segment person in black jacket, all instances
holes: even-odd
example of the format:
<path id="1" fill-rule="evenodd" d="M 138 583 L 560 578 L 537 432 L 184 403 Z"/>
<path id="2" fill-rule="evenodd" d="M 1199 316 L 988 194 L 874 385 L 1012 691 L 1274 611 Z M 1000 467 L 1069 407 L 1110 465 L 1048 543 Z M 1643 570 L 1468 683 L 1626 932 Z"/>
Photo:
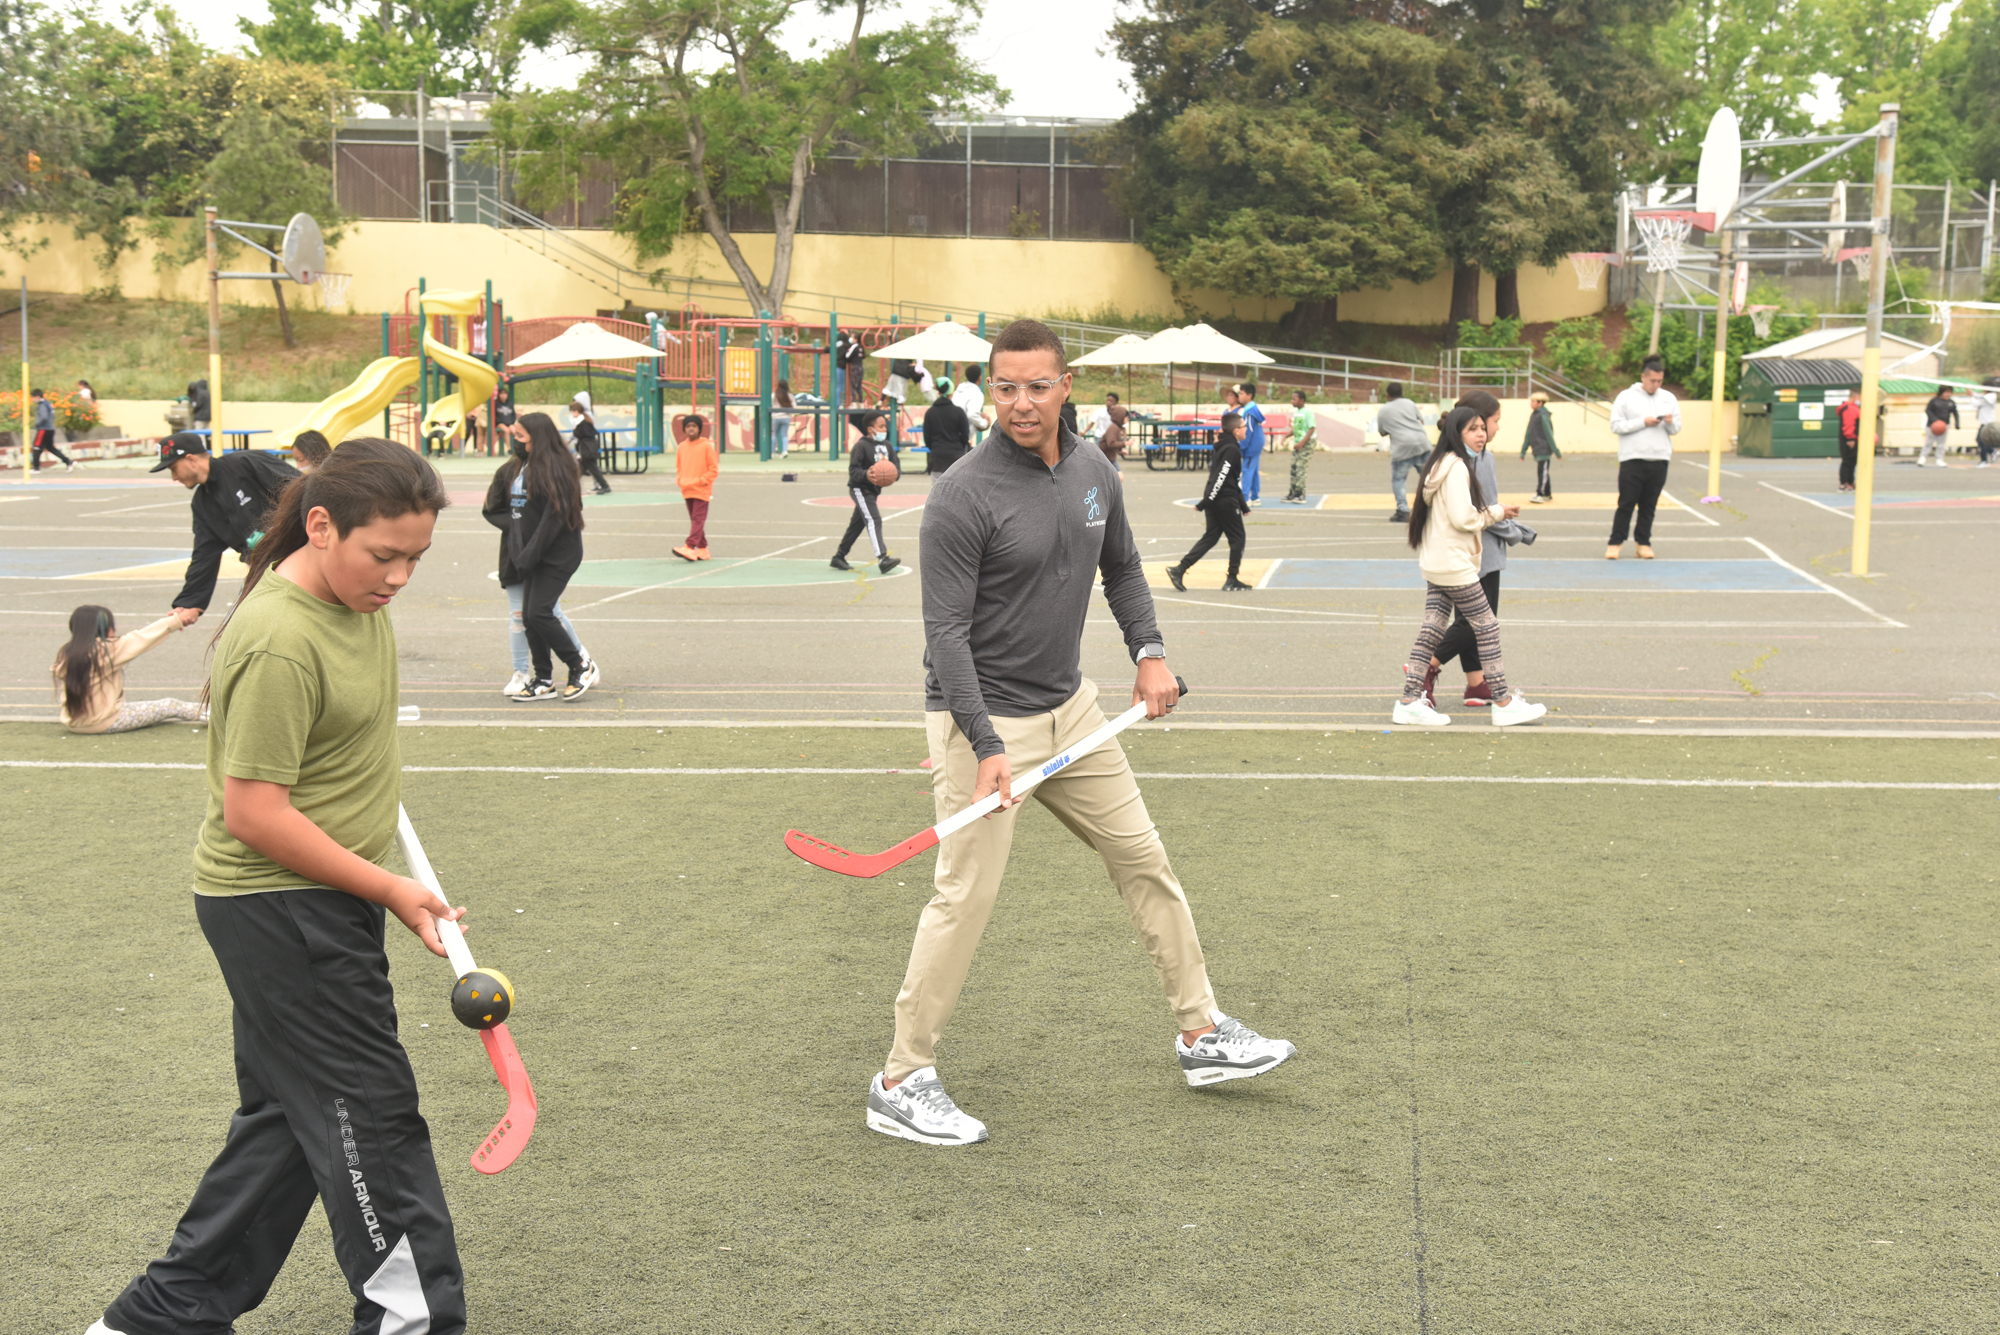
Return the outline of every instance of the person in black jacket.
<path id="1" fill-rule="evenodd" d="M 898 453 L 888 434 L 888 415 L 879 411 L 862 415 L 863 438 L 850 451 L 849 493 L 854 502 L 854 510 L 842 540 L 830 563 L 833 569 L 845 571 L 853 569 L 845 558 L 863 530 L 867 531 L 881 573 L 886 574 L 901 564 L 900 560 L 888 554 L 877 499 L 885 482 L 877 482 L 870 477 L 870 471 L 877 463 L 886 463 L 900 472 Z"/>
<path id="2" fill-rule="evenodd" d="M 608 494 L 611 490 L 601 470 L 600 461 L 599 435 L 594 422 L 594 411 L 590 394 L 586 391 L 577 393 L 569 409 L 574 423 L 572 437 L 582 472 L 593 478 L 595 495 Z"/>
<path id="3" fill-rule="evenodd" d="M 924 442 L 928 452 L 928 472 L 933 475 L 945 472 L 972 449 L 971 423 L 963 408 L 950 397 L 952 383 L 947 379 L 938 382 L 939 395 L 926 411 L 922 425 Z"/>
<path id="4" fill-rule="evenodd" d="M 583 557 L 580 471 L 575 457 L 564 444 L 552 419 L 545 413 L 528 413 L 519 420 L 527 436 L 528 461 L 512 484 L 520 488 L 523 502 L 507 533 L 507 553 L 522 581 L 522 619 L 531 654 L 533 679 L 510 698 L 523 702 L 557 698 L 575 700 L 596 683 L 598 673 L 562 625 L 554 610 Z M 569 670 L 567 684 L 558 692 L 553 682 L 552 655 L 561 658 Z"/>
<path id="5" fill-rule="evenodd" d="M 1222 588 L 1227 591 L 1243 591 L 1253 587 L 1238 579 L 1246 538 L 1243 516 L 1249 511 L 1242 490 L 1243 457 L 1240 446 L 1248 427 L 1240 415 L 1231 411 L 1222 418 L 1219 442 L 1213 453 L 1207 484 L 1196 508 L 1206 515 L 1206 530 L 1179 565 L 1167 567 L 1166 573 L 1176 590 L 1186 591 L 1182 576 L 1223 537 L 1227 536 L 1229 548 L 1228 574 Z"/>
<path id="6" fill-rule="evenodd" d="M 496 576 L 510 602 L 510 649 L 513 673 L 501 692 L 513 697 L 532 681 L 531 652 L 524 621 L 524 583 L 511 558 L 508 535 L 514 526 L 516 515 L 526 506 L 525 484 L 517 485 L 528 458 L 528 432 L 515 421 L 514 409 L 503 406 L 494 417 L 495 444 L 504 443 L 511 449 L 508 459 L 495 471 L 482 507 L 482 518 L 501 531 Z M 552 611 L 585 661 L 587 674 L 595 674 L 597 665 L 558 601 Z"/>
<path id="7" fill-rule="evenodd" d="M 261 452 L 246 450 L 213 457 L 203 436 L 181 431 L 161 441 L 161 456 L 150 472 L 169 471 L 173 479 L 194 493 L 191 508 L 195 542 L 182 589 L 171 606 L 183 627 L 192 625 L 209 606 L 225 549 L 247 557 L 285 485 L 301 475 L 291 466 Z"/>
<path id="8" fill-rule="evenodd" d="M 210 393 L 206 378 L 190 382 L 187 388 L 188 410 L 191 427 L 205 428 L 210 425 L 212 413 Z"/>

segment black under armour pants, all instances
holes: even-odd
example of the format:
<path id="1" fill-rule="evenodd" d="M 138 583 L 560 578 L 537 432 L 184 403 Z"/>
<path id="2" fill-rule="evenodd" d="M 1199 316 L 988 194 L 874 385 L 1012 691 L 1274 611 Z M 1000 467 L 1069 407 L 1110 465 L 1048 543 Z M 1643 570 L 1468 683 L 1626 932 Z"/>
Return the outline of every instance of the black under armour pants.
<path id="1" fill-rule="evenodd" d="M 1211 550 L 1218 540 L 1226 537 L 1228 542 L 1228 578 L 1238 577 L 1246 541 L 1246 531 L 1242 514 L 1233 501 L 1217 501 L 1204 510 L 1206 530 L 1179 564 L 1179 569 L 1186 571 Z"/>
<path id="2" fill-rule="evenodd" d="M 850 492 L 855 504 L 849 523 L 835 555 L 836 559 L 845 559 L 865 528 L 878 562 L 888 554 L 876 495 L 860 487 L 851 487 Z"/>
<path id="3" fill-rule="evenodd" d="M 31 468 L 37 470 L 41 467 L 41 456 L 44 451 L 52 453 L 67 466 L 72 466 L 72 461 L 57 445 L 57 434 L 54 430 L 45 428 L 35 431 L 33 439 Z"/>
<path id="4" fill-rule="evenodd" d="M 226 897 L 196 896 L 196 914 L 231 994 L 239 1100 L 222 1150 L 204 1174 L 163 1258 L 152 1263 L 105 1311 L 104 1324 L 127 1335 L 227 1335 L 238 1316 L 260 1305 L 317 1198 L 331 1224 L 336 1259 L 355 1298 L 352 1335 L 459 1335 L 466 1329 L 462 1277 L 454 1234 L 409 1058 L 400 1042 L 384 944 L 385 909 L 342 892 L 315 888 Z M 442 989 L 449 979 L 441 966 L 432 981 Z"/>

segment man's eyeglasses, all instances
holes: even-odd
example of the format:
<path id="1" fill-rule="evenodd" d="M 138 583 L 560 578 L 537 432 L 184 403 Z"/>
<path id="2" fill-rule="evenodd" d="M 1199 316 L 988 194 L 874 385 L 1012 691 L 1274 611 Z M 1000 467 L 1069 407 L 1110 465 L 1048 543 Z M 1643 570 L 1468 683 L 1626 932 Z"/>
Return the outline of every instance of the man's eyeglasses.
<path id="1" fill-rule="evenodd" d="M 996 402 L 1005 405 L 1014 404 L 1024 393 L 1030 403 L 1039 404 L 1047 401 L 1062 385 L 1062 380 L 1036 380 L 1023 384 L 1001 381 L 992 381 L 991 388 Z"/>

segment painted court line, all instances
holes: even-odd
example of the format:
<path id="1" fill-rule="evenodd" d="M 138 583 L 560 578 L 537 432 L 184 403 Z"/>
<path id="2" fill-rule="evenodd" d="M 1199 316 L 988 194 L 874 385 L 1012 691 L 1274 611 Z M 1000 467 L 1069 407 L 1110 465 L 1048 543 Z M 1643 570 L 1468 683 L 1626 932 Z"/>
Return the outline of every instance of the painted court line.
<path id="1" fill-rule="evenodd" d="M 1897 629 L 1908 629 L 1907 625 L 1881 614 L 1852 596 L 1784 559 L 1763 542 L 1747 537 L 1743 540 L 1763 552 L 1769 559 L 1843 600 L 1886 625 Z"/>
<path id="2" fill-rule="evenodd" d="M 1849 520 L 1853 518 L 1852 512 L 1838 509 L 1814 499 L 1760 480 L 1758 485 L 1790 498 L 1816 507 L 1840 518 Z"/>
<path id="3" fill-rule="evenodd" d="M 1281 781 L 1562 786 L 1889 791 L 2000 791 L 2000 782 L 1980 783 L 1718 779 L 1680 779 L 1598 776 L 1401 775 L 1275 772 L 1136 772 L 1140 780 Z M 423 766 L 407 765 L 404 774 L 500 774 L 639 777 L 840 776 L 926 775 L 930 772 L 914 767 L 903 769 L 817 767 L 635 767 Z M 183 762 L 111 762 L 0 760 L 0 768 L 34 769 L 205 770 L 206 765 Z"/>
<path id="4" fill-rule="evenodd" d="M 1668 501 L 1691 514 L 1706 524 L 1713 527 L 1720 527 L 1720 523 L 1696 507 L 1691 507 L 1679 500 L 1663 489 L 1661 493 L 1661 498 Z"/>

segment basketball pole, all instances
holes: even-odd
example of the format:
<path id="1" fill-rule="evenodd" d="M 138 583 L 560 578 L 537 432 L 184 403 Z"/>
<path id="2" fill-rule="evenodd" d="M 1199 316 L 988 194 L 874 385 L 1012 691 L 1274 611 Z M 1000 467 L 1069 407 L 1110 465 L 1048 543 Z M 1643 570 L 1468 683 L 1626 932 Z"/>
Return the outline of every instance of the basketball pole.
<path id="1" fill-rule="evenodd" d="M 222 423 L 222 398 L 220 333 L 219 326 L 220 318 L 218 244 L 216 235 L 217 209 L 211 205 L 205 208 L 206 250 L 209 273 L 208 309 L 209 313 L 209 387 L 211 415 L 209 421 L 209 446 L 211 454 L 220 454 L 217 445 L 221 438 Z"/>
<path id="2" fill-rule="evenodd" d="M 30 406 L 31 378 L 28 341 L 28 280 L 24 273 L 21 282 L 20 311 L 21 335 L 21 371 L 20 416 L 22 427 L 20 438 L 22 447 L 21 456 L 24 483 L 32 481 L 33 438 Z"/>
<path id="3" fill-rule="evenodd" d="M 1881 105 L 1873 183 L 1868 306 L 1865 330 L 1852 543 L 1852 574 L 1866 577 L 1870 572 L 1871 508 L 1878 407 L 1880 398 L 1881 346 L 1896 137 L 1899 125 L 1899 103 L 1885 103 Z"/>
<path id="4" fill-rule="evenodd" d="M 1720 240 L 1717 292 L 1718 298 L 1712 384 L 1708 476 L 1704 500 L 1721 497 L 1721 464 L 1724 429 L 1723 412 L 1729 320 L 1732 291 L 1731 266 L 1733 233 L 1728 230 L 1728 219 L 1725 214 L 1716 219 Z"/>

